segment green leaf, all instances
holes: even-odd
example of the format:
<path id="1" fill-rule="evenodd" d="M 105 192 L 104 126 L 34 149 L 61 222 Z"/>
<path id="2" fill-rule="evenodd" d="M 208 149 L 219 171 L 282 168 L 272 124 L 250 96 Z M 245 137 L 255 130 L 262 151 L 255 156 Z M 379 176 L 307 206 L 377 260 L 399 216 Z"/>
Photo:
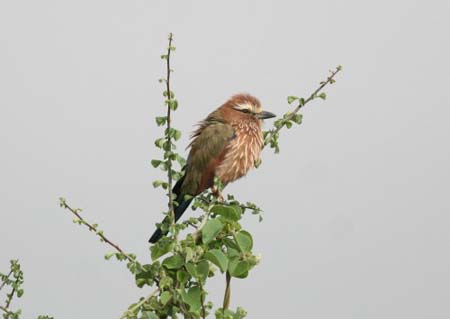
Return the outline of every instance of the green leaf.
<path id="1" fill-rule="evenodd" d="M 240 255 L 239 251 L 233 248 L 229 247 L 228 247 L 227 251 L 227 255 L 230 260 L 233 259 L 235 259 L 239 257 Z"/>
<path id="2" fill-rule="evenodd" d="M 193 277 L 198 279 L 202 281 L 205 281 L 209 273 L 209 264 L 207 260 L 202 260 L 197 264 L 191 263 L 187 263 L 186 266 L 185 266 L 189 274 Z"/>
<path id="3" fill-rule="evenodd" d="M 172 277 L 171 277 L 165 276 L 167 277 L 162 277 L 158 285 L 161 290 L 164 290 L 166 288 L 171 288 L 172 284 L 173 286 L 173 281 Z"/>
<path id="4" fill-rule="evenodd" d="M 187 272 L 181 269 L 177 271 L 177 281 L 181 283 L 182 284 L 186 283 L 189 280 L 190 276 Z"/>
<path id="5" fill-rule="evenodd" d="M 152 183 L 155 188 L 162 186 L 165 189 L 167 189 L 168 185 L 168 183 L 160 180 L 157 180 Z"/>
<path id="6" fill-rule="evenodd" d="M 215 313 L 215 315 L 216 319 L 241 319 L 239 318 L 235 318 L 235 313 L 229 309 L 218 308 Z"/>
<path id="7" fill-rule="evenodd" d="M 290 104 L 296 100 L 300 99 L 299 98 L 295 96 L 288 96 L 287 100 L 289 104 Z"/>
<path id="8" fill-rule="evenodd" d="M 301 124 L 302 120 L 302 115 L 297 113 L 298 114 L 294 114 L 292 117 L 292 121 L 298 124 Z"/>
<path id="9" fill-rule="evenodd" d="M 324 100 L 326 100 L 327 95 L 325 94 L 327 93 L 323 92 L 319 94 L 318 97 Z"/>
<path id="10" fill-rule="evenodd" d="M 155 180 L 157 181 L 153 181 L 152 184 L 154 188 L 156 188 L 160 186 L 162 186 L 160 185 L 164 182 L 160 180 Z"/>
<path id="11" fill-rule="evenodd" d="M 235 239 L 237 244 L 243 253 L 244 252 L 250 252 L 253 246 L 253 241 L 252 237 L 250 233 L 244 230 L 241 230 L 236 234 Z"/>
<path id="12" fill-rule="evenodd" d="M 175 141 L 178 141 L 181 137 L 182 133 L 181 135 L 181 131 L 177 130 L 174 132 L 173 138 L 174 136 Z"/>
<path id="13" fill-rule="evenodd" d="M 226 271 L 228 266 L 228 260 L 224 253 L 221 250 L 217 249 L 213 249 L 206 252 L 205 257 L 208 260 L 214 264 L 219 267 L 222 273 Z"/>
<path id="14" fill-rule="evenodd" d="M 171 247 L 171 240 L 166 237 L 162 238 L 156 243 L 150 247 L 151 253 L 151 257 L 153 261 L 164 255 L 170 251 Z"/>
<path id="15" fill-rule="evenodd" d="M 187 247 L 184 249 L 185 257 L 185 262 L 188 262 L 192 260 L 193 259 L 195 254 L 194 251 L 191 247 Z"/>
<path id="16" fill-rule="evenodd" d="M 238 306 L 235 312 L 229 309 L 218 308 L 215 313 L 215 315 L 216 319 L 243 319 L 247 316 L 247 312 L 242 308 Z"/>
<path id="17" fill-rule="evenodd" d="M 169 100 L 169 104 L 168 102 L 170 109 L 175 111 L 178 107 L 178 101 L 176 100 Z"/>
<path id="18" fill-rule="evenodd" d="M 152 161 L 151 159 L 151 165 L 156 168 L 163 162 L 160 160 L 153 159 Z"/>
<path id="19" fill-rule="evenodd" d="M 154 281 L 153 279 L 155 275 L 153 270 L 151 268 L 149 269 L 147 268 L 142 271 L 136 274 L 135 277 L 135 282 L 138 287 L 141 288 L 146 285 L 150 286 L 153 285 Z"/>
<path id="20" fill-rule="evenodd" d="M 168 91 L 164 91 L 163 94 L 164 97 L 168 97 L 169 95 Z M 170 98 L 173 98 L 175 95 L 173 91 L 170 91 Z M 167 99 L 166 102 L 167 104 Z"/>
<path id="21" fill-rule="evenodd" d="M 284 125 L 284 121 L 281 119 L 279 119 L 274 122 L 274 126 L 278 129 L 279 129 Z"/>
<path id="22" fill-rule="evenodd" d="M 112 257 L 117 253 L 109 253 L 105 254 L 104 258 L 107 260 L 111 259 L 111 257 Z"/>
<path id="23" fill-rule="evenodd" d="M 238 278 L 243 278 L 247 277 L 250 266 L 248 262 L 246 261 L 241 261 L 237 259 L 230 261 L 228 269 L 231 275 L 232 276 Z"/>
<path id="24" fill-rule="evenodd" d="M 188 272 L 192 277 L 196 278 L 197 276 L 197 274 L 196 265 L 192 263 L 187 263 L 186 266 L 185 266 Z"/>
<path id="25" fill-rule="evenodd" d="M 195 312 L 201 309 L 201 291 L 199 287 L 191 287 L 187 292 L 183 290 L 181 291 L 181 295 L 184 303 L 185 302 L 189 307 L 190 312 Z"/>
<path id="26" fill-rule="evenodd" d="M 183 266 L 184 262 L 183 257 L 179 255 L 175 255 L 167 258 L 162 262 L 162 265 L 166 267 L 168 269 L 178 269 Z"/>
<path id="27" fill-rule="evenodd" d="M 223 238 L 222 240 L 224 244 L 227 248 L 227 255 L 229 255 L 230 249 L 238 251 L 239 249 L 239 248 L 236 243 L 234 239 L 227 238 Z"/>
<path id="28" fill-rule="evenodd" d="M 161 148 L 163 148 L 165 142 L 165 138 L 158 138 L 154 143 L 156 147 Z"/>
<path id="29" fill-rule="evenodd" d="M 162 292 L 160 296 L 160 300 L 163 306 L 164 306 L 169 302 L 172 297 L 171 293 L 169 291 L 166 291 Z"/>
<path id="30" fill-rule="evenodd" d="M 210 219 L 205 225 L 202 230 L 202 239 L 203 243 L 207 244 L 213 240 L 223 228 L 223 225 L 219 220 L 215 219 Z"/>
<path id="31" fill-rule="evenodd" d="M 170 128 L 169 130 L 166 129 L 165 133 L 176 140 L 178 140 L 181 136 L 181 132 L 178 130 L 174 128 Z M 174 160 L 176 157 L 175 155 Z"/>
<path id="32" fill-rule="evenodd" d="M 170 151 L 171 149 L 171 143 L 170 145 L 169 141 L 165 141 L 163 144 L 162 149 L 165 151 Z"/>
<path id="33" fill-rule="evenodd" d="M 167 120 L 167 117 L 165 116 L 161 116 L 163 117 L 156 117 L 155 120 L 158 126 L 166 125 L 165 124 Z"/>
<path id="34" fill-rule="evenodd" d="M 159 318 L 154 312 L 150 311 L 142 311 L 142 315 L 141 315 L 140 319 L 159 319 Z"/>
<path id="35" fill-rule="evenodd" d="M 220 215 L 227 219 L 231 220 L 236 221 L 240 220 L 242 212 L 242 209 L 238 206 L 237 206 L 216 205 L 210 210 L 215 214 Z"/>
<path id="36" fill-rule="evenodd" d="M 242 319 L 246 317 L 247 316 L 247 312 L 242 308 L 241 307 L 237 307 L 235 315 L 236 316 L 232 319 Z"/>
<path id="37" fill-rule="evenodd" d="M 197 264 L 196 269 L 197 276 L 201 281 L 205 281 L 208 276 L 209 272 L 209 264 L 207 260 L 202 260 Z"/>

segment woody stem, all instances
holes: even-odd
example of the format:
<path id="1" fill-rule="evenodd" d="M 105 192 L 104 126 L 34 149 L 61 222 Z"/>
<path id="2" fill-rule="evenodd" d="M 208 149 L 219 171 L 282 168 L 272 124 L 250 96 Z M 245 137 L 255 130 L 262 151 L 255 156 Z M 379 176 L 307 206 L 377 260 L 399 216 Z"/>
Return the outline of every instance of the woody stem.
<path id="1" fill-rule="evenodd" d="M 172 188 L 172 182 L 173 184 L 172 176 L 173 172 L 172 171 L 172 163 L 170 158 L 170 154 L 172 149 L 172 144 L 170 132 L 171 128 L 171 106 L 172 94 L 170 90 L 170 80 L 171 72 L 170 63 L 170 59 L 172 48 L 172 44 L 173 36 L 171 32 L 169 35 L 169 41 L 167 50 L 166 67 L 167 76 L 166 77 L 166 92 L 168 101 L 167 106 L 167 145 L 169 156 L 167 163 L 168 163 L 167 167 L 168 185 L 169 207 L 169 213 L 171 217 L 172 224 L 176 223 L 175 222 L 175 216 L 173 199 Z"/>

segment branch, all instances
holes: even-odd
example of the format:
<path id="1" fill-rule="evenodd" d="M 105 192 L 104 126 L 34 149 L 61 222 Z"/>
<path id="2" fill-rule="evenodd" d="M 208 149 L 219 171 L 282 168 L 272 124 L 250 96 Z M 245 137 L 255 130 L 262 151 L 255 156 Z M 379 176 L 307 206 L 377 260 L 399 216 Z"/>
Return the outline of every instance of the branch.
<path id="1" fill-rule="evenodd" d="M 88 227 L 89 230 L 94 232 L 100 237 L 102 241 L 106 242 L 108 244 L 125 257 L 128 261 L 132 262 L 136 262 L 136 258 L 133 257 L 124 252 L 118 245 L 114 243 L 104 235 L 103 231 L 99 230 L 97 230 L 97 225 L 95 224 L 92 225 L 85 220 L 79 213 L 81 212 L 81 209 L 75 209 L 69 206 L 64 198 L 60 198 L 60 206 L 68 210 L 78 218 L 77 222 L 84 225 Z"/>
<path id="2" fill-rule="evenodd" d="M 328 77 L 326 81 L 319 83 L 321 84 L 303 103 L 302 102 L 296 107 L 292 113 L 293 114 L 297 113 L 304 105 L 316 98 L 318 94 L 326 85 L 331 84 L 335 82 L 334 78 L 338 72 L 339 73 L 342 69 L 341 65 L 340 67 L 339 65 L 334 71 L 331 71 L 331 75 Z"/>
<path id="3" fill-rule="evenodd" d="M 205 302 L 205 297 L 203 291 L 204 293 L 204 288 L 201 282 L 201 281 L 199 282 L 201 293 L 201 302 L 202 314 L 202 318 L 205 319 L 206 319 L 206 315 Z"/>
<path id="4" fill-rule="evenodd" d="M 148 297 L 143 299 L 125 312 L 120 318 L 121 319 L 127 318 L 129 313 L 133 314 L 134 312 L 140 308 L 143 304 L 149 300 L 159 292 L 159 287 L 158 289 L 154 290 Z"/>
<path id="5" fill-rule="evenodd" d="M 5 308 L 8 309 L 9 309 L 9 307 L 13 298 L 15 291 L 16 293 L 16 288 L 14 287 L 11 291 L 11 293 L 9 294 L 7 294 L 7 300 L 6 298 Z M 18 282 L 17 280 L 16 283 Z"/>
<path id="6" fill-rule="evenodd" d="M 171 32 L 169 35 L 169 41 L 167 50 L 166 65 L 167 72 L 166 79 L 165 84 L 166 82 L 166 89 L 168 101 L 167 106 L 167 138 L 168 152 L 171 153 L 172 145 L 170 130 L 171 130 L 171 111 L 172 93 L 170 89 L 170 77 L 171 73 L 170 62 L 170 58 L 172 50 L 172 45 L 173 35 Z M 173 199 L 172 190 L 172 163 L 169 157 L 167 170 L 168 180 L 169 209 L 170 214 L 172 219 L 172 224 L 175 224 L 175 216 Z"/>
<path id="7" fill-rule="evenodd" d="M 229 307 L 231 296 L 231 276 L 229 272 L 227 270 L 226 275 L 226 287 L 224 296 L 223 305 L 222 310 L 223 308 L 223 315 L 226 309 L 227 310 Z"/>
<path id="8" fill-rule="evenodd" d="M 299 105 L 293 110 L 285 115 L 282 120 L 283 121 L 289 121 L 293 120 L 296 115 L 302 107 L 313 100 L 318 97 L 325 99 L 326 95 L 325 93 L 319 94 L 325 86 L 329 84 L 333 84 L 335 81 L 334 77 L 342 70 L 342 66 L 337 66 L 334 71 L 329 71 L 332 73 L 328 77 L 326 81 L 322 81 L 317 89 L 305 100 L 305 99 L 292 96 L 288 98 L 288 102 L 291 103 L 296 100 L 299 100 Z M 276 126 L 275 124 L 276 128 L 268 131 L 269 136 L 265 138 L 264 147 L 272 141 L 272 137 L 276 136 L 284 125 L 281 121 L 281 125 Z"/>
<path id="9" fill-rule="evenodd" d="M 11 292 L 6 294 L 5 305 L 1 309 L 7 313 L 4 317 L 8 319 L 10 315 L 15 313 L 9 310 L 11 303 L 15 294 L 19 299 L 23 294 L 23 290 L 20 285 L 23 284 L 23 273 L 20 266 L 18 260 L 10 260 L 10 271 L 7 276 L 1 274 L 2 280 L 3 281 L 0 289 L 7 285 L 11 286 Z M 11 276 L 14 276 L 14 279 L 10 279 Z"/>
<path id="10" fill-rule="evenodd" d="M 6 308 L 2 306 L 0 306 L 0 310 L 4 311 L 7 315 L 8 313 L 8 315 L 14 313 L 12 312 Z"/>
<path id="11" fill-rule="evenodd" d="M 13 272 L 13 270 L 10 270 L 9 274 L 8 274 L 4 280 L 3 280 L 1 285 L 0 286 L 0 290 L 3 288 L 9 279 L 9 278 Z"/>

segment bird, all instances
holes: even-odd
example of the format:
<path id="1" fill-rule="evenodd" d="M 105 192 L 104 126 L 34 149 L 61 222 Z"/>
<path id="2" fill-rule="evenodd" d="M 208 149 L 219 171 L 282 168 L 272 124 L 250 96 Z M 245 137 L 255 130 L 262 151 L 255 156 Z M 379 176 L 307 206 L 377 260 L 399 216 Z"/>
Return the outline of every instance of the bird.
<path id="1" fill-rule="evenodd" d="M 179 219 L 189 206 L 194 197 L 214 186 L 214 178 L 217 177 L 224 186 L 246 175 L 259 161 L 263 146 L 262 121 L 276 116 L 275 114 L 262 109 L 260 101 L 255 97 L 246 93 L 240 93 L 232 96 L 222 105 L 208 115 L 198 126 L 191 136 L 191 141 L 187 148 L 190 149 L 184 170 L 184 174 L 173 187 L 172 193 L 176 195 L 176 200 L 179 204 L 174 207 L 175 223 Z M 165 233 L 158 227 L 149 240 L 150 243 L 156 243 Z"/>

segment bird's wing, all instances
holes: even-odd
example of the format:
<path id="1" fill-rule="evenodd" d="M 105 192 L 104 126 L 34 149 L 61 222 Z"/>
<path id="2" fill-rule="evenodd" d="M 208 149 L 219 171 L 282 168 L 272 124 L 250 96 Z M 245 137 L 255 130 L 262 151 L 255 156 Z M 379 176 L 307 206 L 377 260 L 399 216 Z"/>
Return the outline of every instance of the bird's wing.
<path id="1" fill-rule="evenodd" d="M 201 128 L 195 135 L 191 145 L 191 149 L 188 157 L 184 180 L 181 191 L 185 194 L 196 195 L 213 185 L 215 168 L 222 162 L 225 155 L 227 145 L 236 136 L 232 126 L 221 122 L 214 122 Z"/>

